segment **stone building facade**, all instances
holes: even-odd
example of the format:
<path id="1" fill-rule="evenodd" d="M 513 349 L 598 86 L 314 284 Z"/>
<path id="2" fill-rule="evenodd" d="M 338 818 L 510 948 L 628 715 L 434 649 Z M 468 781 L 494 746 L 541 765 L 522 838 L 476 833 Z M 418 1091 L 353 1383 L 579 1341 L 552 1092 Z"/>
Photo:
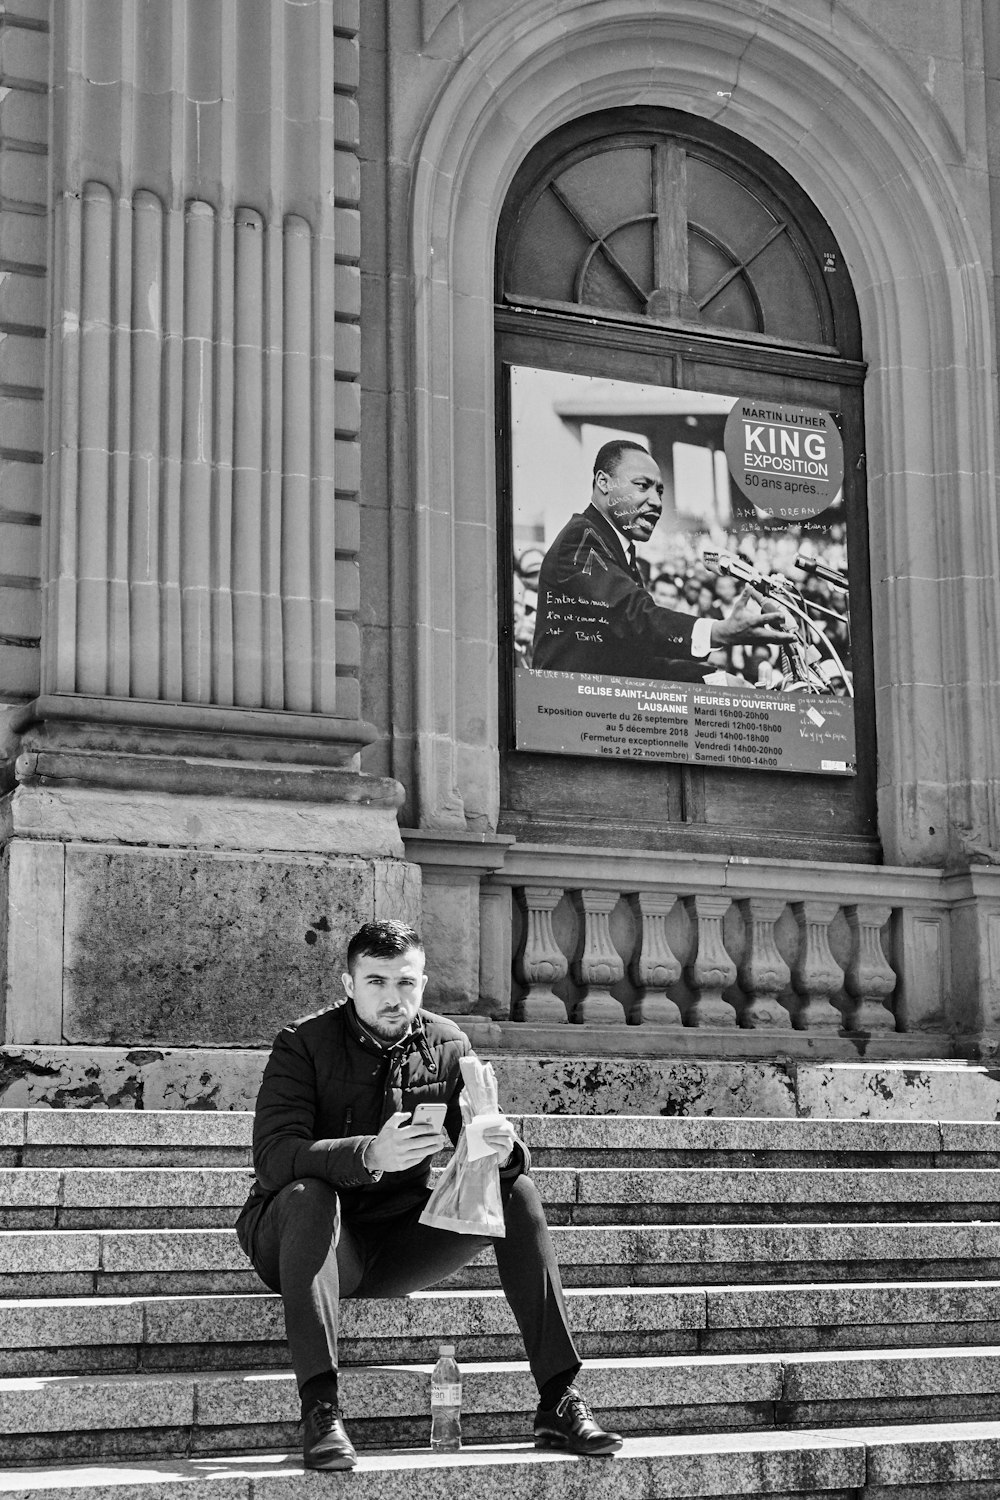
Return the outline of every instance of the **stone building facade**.
<path id="1" fill-rule="evenodd" d="M 1000 705 L 995 246 L 1000 240 L 1000 21 L 987 0 L 368 0 L 10 0 L 0 14 L 0 764 L 3 768 L 2 1029 L 6 1049 L 262 1047 L 285 1018 L 324 1003 L 346 931 L 367 915 L 402 914 L 423 923 L 433 971 L 432 1005 L 459 1015 L 480 1046 L 679 1057 L 990 1057 L 1000 1034 Z M 864 518 L 866 725 L 853 802 L 830 779 L 518 758 L 509 724 L 504 565 L 511 517 L 504 476 L 500 354 L 544 337 L 550 349 L 605 349 L 683 386 L 711 341 L 717 368 L 763 370 L 778 393 L 848 390 L 862 418 L 850 478 Z M 693 325 L 682 289 L 617 318 L 587 307 L 514 307 L 498 280 L 498 247 L 529 163 L 598 117 L 601 130 L 709 142 L 827 227 L 831 269 L 856 307 L 857 348 Z"/>

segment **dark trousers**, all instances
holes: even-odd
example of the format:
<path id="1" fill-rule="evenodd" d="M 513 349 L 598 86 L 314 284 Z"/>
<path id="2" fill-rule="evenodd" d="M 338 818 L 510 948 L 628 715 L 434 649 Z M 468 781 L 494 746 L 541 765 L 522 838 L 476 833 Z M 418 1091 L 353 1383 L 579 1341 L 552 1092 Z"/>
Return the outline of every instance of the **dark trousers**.
<path id="1" fill-rule="evenodd" d="M 343 1222 L 337 1192 L 320 1178 L 300 1179 L 284 1187 L 268 1204 L 258 1222 L 251 1249 L 253 1264 L 264 1282 L 282 1295 L 288 1342 L 299 1389 L 308 1379 L 338 1367 L 338 1315 L 340 1297 L 396 1297 L 429 1287 L 466 1265 L 484 1246 L 493 1245 L 502 1287 L 522 1335 L 531 1371 L 539 1389 L 548 1379 L 581 1366 L 569 1329 L 557 1262 L 537 1188 L 524 1174 L 503 1187 L 505 1237 L 496 1239 L 460 1234 L 419 1224 L 421 1205 L 403 1216 L 359 1225 Z"/>

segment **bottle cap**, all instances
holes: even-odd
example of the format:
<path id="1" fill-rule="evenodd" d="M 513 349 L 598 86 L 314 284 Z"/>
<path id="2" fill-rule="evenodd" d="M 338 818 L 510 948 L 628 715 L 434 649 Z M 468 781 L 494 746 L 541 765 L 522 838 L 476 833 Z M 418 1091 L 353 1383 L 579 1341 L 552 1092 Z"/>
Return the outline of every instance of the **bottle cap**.
<path id="1" fill-rule="evenodd" d="M 439 1347 L 439 1356 L 446 1357 L 453 1357 L 455 1353 L 455 1346 L 452 1344 L 444 1344 Z"/>

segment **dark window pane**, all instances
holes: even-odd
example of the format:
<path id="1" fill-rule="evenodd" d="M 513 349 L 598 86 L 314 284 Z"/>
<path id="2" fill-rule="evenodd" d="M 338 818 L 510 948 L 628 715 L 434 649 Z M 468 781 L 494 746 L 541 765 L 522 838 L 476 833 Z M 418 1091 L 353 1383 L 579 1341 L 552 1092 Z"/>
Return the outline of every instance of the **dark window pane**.
<path id="1" fill-rule="evenodd" d="M 571 217 L 550 191 L 545 190 L 535 205 L 518 240 L 509 285 L 512 294 L 557 301 L 570 302 L 575 301 L 574 280 L 577 266 L 588 249 L 588 241 Z"/>
<path id="2" fill-rule="evenodd" d="M 651 211 L 651 154 L 648 148 L 601 150 L 560 173 L 557 180 L 559 188 L 588 222 L 596 234 L 603 234 L 613 227 Z"/>
<path id="3" fill-rule="evenodd" d="M 751 255 L 770 235 L 780 219 L 763 205 L 758 198 L 730 175 L 689 154 L 687 159 L 688 209 L 689 220 L 703 226 L 731 250 L 736 258 L 742 261 Z"/>
<path id="4" fill-rule="evenodd" d="M 764 310 L 764 333 L 774 337 L 820 342 L 823 338 L 821 317 L 812 283 L 787 235 L 783 235 L 771 243 L 753 263 L 751 270 L 754 286 Z"/>

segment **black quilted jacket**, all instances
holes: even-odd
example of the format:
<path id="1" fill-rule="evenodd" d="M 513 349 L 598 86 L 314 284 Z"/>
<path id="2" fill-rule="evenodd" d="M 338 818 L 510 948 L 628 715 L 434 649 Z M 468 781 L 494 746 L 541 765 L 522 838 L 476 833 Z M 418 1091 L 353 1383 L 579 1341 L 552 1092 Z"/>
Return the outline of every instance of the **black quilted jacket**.
<path id="1" fill-rule="evenodd" d="M 361 1028 L 352 1003 L 348 1000 L 294 1022 L 278 1034 L 265 1069 L 255 1109 L 252 1151 L 256 1180 L 235 1227 L 244 1250 L 248 1250 L 262 1207 L 286 1184 L 304 1177 L 322 1177 L 339 1191 L 344 1219 L 381 1219 L 401 1213 L 426 1200 L 431 1160 L 375 1181 L 362 1162 L 363 1150 L 394 1111 L 413 1109 L 418 1102 L 447 1102 L 445 1129 L 454 1145 L 463 1126 L 458 1099 L 463 1083 L 458 1061 L 473 1051 L 464 1033 L 449 1019 L 420 1010 L 409 1034 L 398 1043 L 382 1048 Z M 525 1163 L 517 1150 L 504 1178 L 517 1174 Z"/>

